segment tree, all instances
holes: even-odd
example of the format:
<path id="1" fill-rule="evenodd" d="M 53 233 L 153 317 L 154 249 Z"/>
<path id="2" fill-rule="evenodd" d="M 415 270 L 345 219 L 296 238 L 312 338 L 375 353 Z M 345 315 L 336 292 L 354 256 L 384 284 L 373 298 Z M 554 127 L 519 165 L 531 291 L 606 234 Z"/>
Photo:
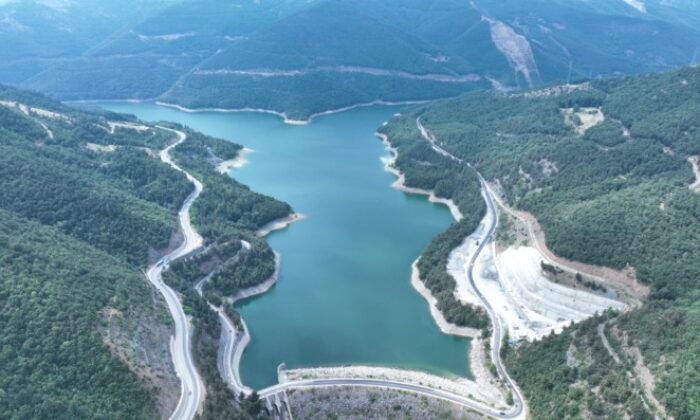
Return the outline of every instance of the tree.
<path id="1" fill-rule="evenodd" d="M 250 395 L 246 397 L 242 404 L 243 407 L 246 412 L 253 417 L 257 417 L 261 413 L 263 405 L 262 401 L 259 397 L 258 393 L 254 390 Z"/>

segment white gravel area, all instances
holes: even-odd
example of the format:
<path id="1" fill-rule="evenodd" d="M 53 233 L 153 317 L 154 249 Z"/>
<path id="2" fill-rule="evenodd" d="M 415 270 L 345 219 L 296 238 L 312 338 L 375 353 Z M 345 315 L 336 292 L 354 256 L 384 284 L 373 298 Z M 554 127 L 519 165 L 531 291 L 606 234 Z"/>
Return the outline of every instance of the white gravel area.
<path id="1" fill-rule="evenodd" d="M 448 259 L 447 268 L 447 272 L 456 280 L 456 295 L 459 300 L 464 303 L 476 306 L 483 306 L 469 281 L 467 272 L 469 260 L 478 247 L 485 234 L 486 228 L 491 222 L 491 215 L 487 213 L 473 233 L 466 237 L 460 246 L 451 251 Z"/>
<path id="2" fill-rule="evenodd" d="M 549 281 L 542 272 L 541 263 L 544 259 L 534 247 L 521 246 L 508 248 L 496 257 L 494 266 L 494 251 L 493 247 L 481 257 L 477 263 L 477 270 L 479 274 L 476 279 L 479 288 L 498 312 L 508 329 L 511 338 L 516 340 L 523 339 L 531 341 L 539 339 L 553 331 L 557 333 L 572 322 L 579 322 L 609 308 L 624 310 L 626 305 L 618 301 L 581 290 L 577 290 Z"/>
<path id="3" fill-rule="evenodd" d="M 688 157 L 688 162 L 691 164 L 694 176 L 695 176 L 695 181 L 689 185 L 690 189 L 695 192 L 700 192 L 700 175 L 699 156 L 696 155 Z"/>

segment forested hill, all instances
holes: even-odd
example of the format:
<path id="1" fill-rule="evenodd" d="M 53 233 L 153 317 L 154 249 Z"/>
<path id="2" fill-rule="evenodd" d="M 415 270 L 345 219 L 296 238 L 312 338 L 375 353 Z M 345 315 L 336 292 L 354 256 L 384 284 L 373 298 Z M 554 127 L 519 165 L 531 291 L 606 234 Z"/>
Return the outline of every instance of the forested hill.
<path id="1" fill-rule="evenodd" d="M 107 347 L 120 344 L 108 337 L 113 322 L 131 325 L 136 319 L 144 323 L 130 335 L 120 330 L 121 338 L 139 339 L 149 335 L 154 336 L 153 351 L 168 351 L 168 313 L 158 300 L 154 300 L 140 271 L 145 265 L 150 251 L 167 248 L 177 228 L 175 212 L 191 189 L 186 179 L 150 157 L 144 148 L 159 149 L 171 140 L 169 135 L 157 130 L 140 131 L 117 128 L 112 135 L 108 122 L 123 116 L 81 113 L 43 97 L 0 87 L 0 285 L 0 410 L 0 417 L 9 419 L 32 418 L 152 418 L 158 415 L 156 386 L 173 393 L 179 388 L 167 362 L 149 369 L 171 380 L 162 382 L 142 379 L 147 369 L 136 357 L 127 364 Z"/>
<path id="2" fill-rule="evenodd" d="M 158 293 L 150 289 L 142 269 L 181 241 L 176 213 L 193 188 L 184 176 L 160 161 L 157 152 L 175 140 L 172 133 L 116 113 L 80 111 L 31 93 L 0 87 L 0 419 L 52 418 L 146 418 L 167 417 L 175 405 L 181 388 L 170 363 L 171 318 Z M 195 207 L 194 221 L 212 249 L 218 248 L 221 238 L 254 238 L 254 230 L 274 219 L 290 214 L 289 206 L 253 192 L 227 176 L 216 173 L 213 163 L 236 156 L 241 146 L 189 132 L 192 144 L 185 143 L 177 158 L 196 170 L 206 187 Z M 211 349 L 202 337 L 215 336 L 214 355 L 218 346 L 218 318 L 213 325 L 202 320 L 210 316 L 208 305 L 189 299 L 185 309 L 192 314 L 199 351 L 196 360 L 212 397 L 218 394 L 216 364 L 202 355 Z M 275 261 L 265 241 L 255 241 L 251 254 L 237 270 L 238 277 L 222 275 L 219 285 L 256 283 Z M 231 395 L 224 403 L 229 415 L 242 415 Z M 214 417 L 215 408 L 210 402 L 204 415 Z M 186 295 L 194 283 L 179 285 Z"/>
<path id="3" fill-rule="evenodd" d="M 680 418 L 700 417 L 700 356 L 700 334 L 695 326 L 700 319 L 700 193 L 694 168 L 700 151 L 700 68 L 693 67 L 662 74 L 595 81 L 512 94 L 476 92 L 417 108 L 382 128 L 392 143 L 403 147 L 407 180 L 416 183 L 435 178 L 438 171 L 411 162 L 438 162 L 416 128 L 416 117 L 436 136 L 443 148 L 473 164 L 487 180 L 499 187 L 509 203 L 536 216 L 545 231 L 548 247 L 557 254 L 570 259 L 622 269 L 631 267 L 640 281 L 649 285 L 652 290 L 642 307 L 619 316 L 596 318 L 566 330 L 562 335 L 531 344 L 525 344 L 508 353 L 508 362 L 514 377 L 525 391 L 535 418 L 630 415 L 641 419 L 656 412 Z M 623 357 L 617 364 L 604 347 L 599 334 L 606 334 L 614 350 Z M 638 377 L 647 378 L 648 393 L 659 401 L 660 409 L 636 381 Z M 647 367 L 654 380 L 637 373 Z M 574 354 L 582 355 L 581 363 L 571 359 Z M 453 189 L 444 189 L 448 197 Z"/>
<path id="4" fill-rule="evenodd" d="M 156 98 L 190 107 L 263 108 L 287 113 L 290 118 L 304 119 L 317 112 L 378 100 L 394 101 L 431 99 L 455 95 L 477 88 L 524 88 L 572 78 L 666 70 L 694 61 L 700 40 L 700 16 L 693 1 L 553 0 L 360 0 L 201 0 L 132 2 L 121 8 L 85 0 L 59 2 L 27 1 L 0 2 L 0 71 L 0 82 L 12 83 L 66 99 L 133 99 Z"/>
<path id="5" fill-rule="evenodd" d="M 424 100 L 456 95 L 472 89 L 529 87 L 572 77 L 624 74 L 666 69 L 688 64 L 700 39 L 696 28 L 673 18 L 640 12 L 622 1 L 615 5 L 608 1 L 547 1 L 436 0 L 333 0 L 317 3 L 225 46 L 222 51 L 202 62 L 163 95 L 163 100 L 191 107 L 262 108 L 288 112 L 289 117 L 303 119 L 314 113 L 375 100 Z"/>

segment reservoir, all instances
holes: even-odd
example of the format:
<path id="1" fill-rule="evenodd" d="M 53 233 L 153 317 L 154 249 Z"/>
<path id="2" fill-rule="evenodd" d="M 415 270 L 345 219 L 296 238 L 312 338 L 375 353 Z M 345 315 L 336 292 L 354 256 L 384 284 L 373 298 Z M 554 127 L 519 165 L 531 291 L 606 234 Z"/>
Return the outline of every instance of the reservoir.
<path id="1" fill-rule="evenodd" d="M 253 338 L 242 359 L 241 376 L 246 385 L 259 388 L 276 383 L 276 367 L 283 362 L 290 368 L 355 364 L 387 366 L 421 370 L 446 376 L 455 375 L 471 377 L 468 364 L 468 340 L 442 334 L 430 315 L 427 303 L 410 285 L 410 265 L 434 236 L 448 227 L 453 221 L 446 207 L 428 202 L 426 197 L 406 194 L 389 187 L 396 178 L 383 170 L 382 157 L 389 156 L 383 145 L 374 135 L 376 128 L 398 111 L 397 107 L 373 106 L 320 117 L 307 125 L 288 125 L 274 115 L 255 113 L 184 112 L 148 103 L 106 103 L 99 106 L 115 111 L 133 114 L 146 121 L 168 120 L 184 124 L 209 135 L 233 141 L 255 151 L 247 156 L 248 165 L 232 171 L 231 175 L 255 190 L 287 202 L 306 218 L 268 237 L 271 247 L 282 256 L 279 283 L 266 294 L 236 304 Z"/>

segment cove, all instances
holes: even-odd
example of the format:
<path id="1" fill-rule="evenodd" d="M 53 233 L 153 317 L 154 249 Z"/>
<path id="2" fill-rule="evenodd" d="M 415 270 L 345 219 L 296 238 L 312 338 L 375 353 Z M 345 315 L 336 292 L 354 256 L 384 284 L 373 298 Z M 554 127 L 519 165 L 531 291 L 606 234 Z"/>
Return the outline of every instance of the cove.
<path id="1" fill-rule="evenodd" d="M 468 364 L 468 339 L 443 335 L 431 317 L 427 304 L 410 284 L 410 266 L 431 238 L 448 227 L 453 221 L 446 207 L 428 202 L 425 197 L 402 193 L 389 187 L 395 178 L 384 170 L 380 158 L 389 154 L 374 134 L 376 128 L 398 111 L 399 107 L 375 106 L 320 117 L 307 126 L 286 125 L 276 116 L 258 113 L 183 112 L 149 103 L 103 103 L 101 108 L 133 114 L 146 121 L 168 120 L 184 124 L 209 135 L 230 140 L 254 150 L 247 158 L 248 164 L 230 174 L 255 190 L 285 201 L 306 218 L 284 230 L 273 233 L 268 238 L 273 249 L 282 255 L 279 283 L 268 293 L 236 304 L 251 332 L 252 340 L 243 357 L 240 374 L 244 383 L 257 389 L 276 383 L 276 367 L 283 362 L 290 368 L 355 364 L 389 366 L 420 370 L 447 376 L 455 375 L 471 377 Z"/>

